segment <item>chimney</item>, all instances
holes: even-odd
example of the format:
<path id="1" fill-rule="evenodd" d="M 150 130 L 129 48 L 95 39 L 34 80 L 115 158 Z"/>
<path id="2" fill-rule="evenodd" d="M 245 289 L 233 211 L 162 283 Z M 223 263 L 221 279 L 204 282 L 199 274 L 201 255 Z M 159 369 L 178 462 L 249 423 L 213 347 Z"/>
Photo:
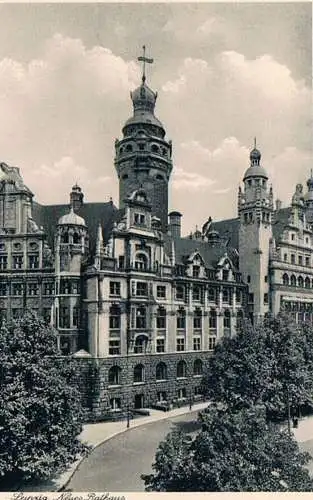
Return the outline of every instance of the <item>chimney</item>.
<path id="1" fill-rule="evenodd" d="M 279 211 L 282 207 L 282 201 L 278 199 L 276 199 L 276 211 Z"/>
<path id="2" fill-rule="evenodd" d="M 180 238 L 181 236 L 181 219 L 182 215 L 180 212 L 174 211 L 169 214 L 169 226 L 168 228 L 170 233 L 173 238 Z"/>

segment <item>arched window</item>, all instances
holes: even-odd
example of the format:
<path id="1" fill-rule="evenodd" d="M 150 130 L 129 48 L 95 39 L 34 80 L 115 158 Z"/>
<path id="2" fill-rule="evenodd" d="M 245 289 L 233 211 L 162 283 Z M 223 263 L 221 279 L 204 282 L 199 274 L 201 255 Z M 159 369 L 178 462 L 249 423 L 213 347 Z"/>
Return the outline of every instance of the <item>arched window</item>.
<path id="1" fill-rule="evenodd" d="M 118 385 L 120 384 L 120 380 L 121 368 L 118 366 L 113 366 L 109 369 L 108 376 L 108 381 L 109 385 Z"/>
<path id="2" fill-rule="evenodd" d="M 296 284 L 296 279 L 295 275 L 292 275 L 290 279 L 290 282 L 291 286 L 295 287 L 297 283 Z"/>
<path id="3" fill-rule="evenodd" d="M 287 273 L 284 273 L 283 276 L 283 285 L 288 286 L 289 284 L 289 277 Z"/>
<path id="4" fill-rule="evenodd" d="M 132 152 L 133 150 L 133 149 L 132 145 L 128 144 L 125 149 L 126 149 L 127 152 Z"/>
<path id="5" fill-rule="evenodd" d="M 203 374 L 203 364 L 201 360 L 200 359 L 196 359 L 194 362 L 193 369 L 193 374 L 196 376 L 198 376 Z"/>
<path id="6" fill-rule="evenodd" d="M 144 335 L 140 335 L 138 336 L 137 337 L 135 341 L 134 350 L 134 352 L 135 354 L 144 353 L 146 352 L 148 343 L 148 337 Z"/>
<path id="7" fill-rule="evenodd" d="M 164 179 L 162 175 L 158 174 L 157 174 L 155 178 L 157 179 L 155 180 L 159 180 L 163 181 Z"/>
<path id="8" fill-rule="evenodd" d="M 80 237 L 78 233 L 76 231 L 73 235 L 73 243 L 75 244 L 79 244 L 80 242 Z"/>
<path id="9" fill-rule="evenodd" d="M 182 360 L 177 363 L 177 378 L 182 378 L 186 377 L 187 371 L 187 369 L 186 362 Z"/>
<path id="10" fill-rule="evenodd" d="M 159 147 L 157 145 L 153 144 L 151 147 L 151 151 L 154 153 L 159 153 Z"/>
<path id="11" fill-rule="evenodd" d="M 67 232 L 65 233 L 63 233 L 61 237 L 61 243 L 63 243 L 67 244 L 69 241 L 69 237 Z"/>
<path id="12" fill-rule="evenodd" d="M 137 253 L 135 257 L 135 269 L 142 271 L 144 271 L 148 269 L 148 260 L 146 255 L 142 253 Z"/>
<path id="13" fill-rule="evenodd" d="M 143 382 L 144 380 L 144 366 L 141 364 L 139 364 L 134 367 L 134 383 Z"/>
<path id="14" fill-rule="evenodd" d="M 307 277 L 305 279 L 305 288 L 310 288 L 310 279 L 311 278 Z"/>
<path id="15" fill-rule="evenodd" d="M 167 367 L 165 363 L 161 362 L 156 365 L 156 380 L 166 380 L 167 378 Z"/>
<path id="16" fill-rule="evenodd" d="M 302 276 L 299 276 L 298 279 L 298 286 L 302 288 L 303 288 L 304 284 L 304 281 Z"/>
<path id="17" fill-rule="evenodd" d="M 228 328 L 228 330 L 231 326 L 230 310 L 229 312 L 229 310 L 225 310 L 224 315 L 224 328 Z"/>

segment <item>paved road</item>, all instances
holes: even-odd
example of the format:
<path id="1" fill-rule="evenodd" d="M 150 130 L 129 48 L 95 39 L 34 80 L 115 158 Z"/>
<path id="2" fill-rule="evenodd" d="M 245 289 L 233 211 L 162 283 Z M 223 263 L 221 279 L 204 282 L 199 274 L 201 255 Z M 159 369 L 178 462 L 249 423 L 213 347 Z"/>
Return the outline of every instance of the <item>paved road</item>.
<path id="1" fill-rule="evenodd" d="M 152 465 L 159 442 L 163 440 L 168 432 L 173 428 L 179 428 L 185 432 L 192 432 L 200 427 L 196 421 L 198 412 L 191 412 L 181 416 L 155 422 L 130 430 L 109 440 L 95 449 L 91 453 L 75 473 L 65 490 L 85 492 L 90 491 L 126 492 L 133 491 L 144 491 L 144 482 L 140 479 L 141 474 L 148 474 L 152 472 Z"/>

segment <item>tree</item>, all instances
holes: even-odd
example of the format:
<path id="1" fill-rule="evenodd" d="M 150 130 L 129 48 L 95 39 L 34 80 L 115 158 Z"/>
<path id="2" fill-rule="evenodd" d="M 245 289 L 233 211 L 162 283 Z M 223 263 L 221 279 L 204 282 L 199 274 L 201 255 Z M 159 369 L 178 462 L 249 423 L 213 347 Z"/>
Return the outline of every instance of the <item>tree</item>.
<path id="1" fill-rule="evenodd" d="M 309 338 L 311 343 L 312 329 L 310 329 L 311 337 L 307 331 L 308 326 L 295 324 L 288 316 L 280 315 L 275 318 L 270 318 L 255 327 L 245 323 L 242 329 L 235 337 L 223 339 L 217 346 L 213 355 L 209 361 L 208 375 L 204 381 L 204 387 L 208 396 L 211 400 L 225 402 L 232 408 L 237 409 L 260 403 L 265 404 L 269 416 L 283 416 L 289 406 L 294 408 L 308 401 L 313 388 L 312 370 L 313 362 L 313 352 L 309 347 Z"/>
<path id="2" fill-rule="evenodd" d="M 54 472 L 67 466 L 84 448 L 76 438 L 81 431 L 81 414 L 80 395 L 75 386 L 75 372 L 71 360 L 58 357 L 55 332 L 33 313 L 27 313 L 21 320 L 2 326 L 0 330 L 0 473 L 2 485 L 8 485 L 12 481 L 47 478 Z"/>
<path id="3" fill-rule="evenodd" d="M 307 453 L 300 453 L 296 441 L 284 431 L 265 421 L 265 407 L 255 406 L 231 412 L 226 405 L 211 405 L 200 417 L 203 429 L 189 442 L 182 433 L 173 432 L 168 435 L 165 441 L 160 444 L 153 466 L 154 474 L 143 476 L 146 491 L 182 491 L 213 492 L 234 491 L 238 492 L 259 491 L 313 491 L 313 483 L 307 471 L 304 467 L 311 457 Z"/>

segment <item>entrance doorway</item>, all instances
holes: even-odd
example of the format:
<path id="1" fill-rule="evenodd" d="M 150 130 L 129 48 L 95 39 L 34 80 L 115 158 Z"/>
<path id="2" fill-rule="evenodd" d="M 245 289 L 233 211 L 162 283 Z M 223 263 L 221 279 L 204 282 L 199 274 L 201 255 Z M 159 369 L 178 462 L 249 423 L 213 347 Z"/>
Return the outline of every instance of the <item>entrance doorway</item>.
<path id="1" fill-rule="evenodd" d="M 135 408 L 136 409 L 140 409 L 144 407 L 144 395 L 142 394 L 137 394 L 136 393 L 134 402 Z"/>

